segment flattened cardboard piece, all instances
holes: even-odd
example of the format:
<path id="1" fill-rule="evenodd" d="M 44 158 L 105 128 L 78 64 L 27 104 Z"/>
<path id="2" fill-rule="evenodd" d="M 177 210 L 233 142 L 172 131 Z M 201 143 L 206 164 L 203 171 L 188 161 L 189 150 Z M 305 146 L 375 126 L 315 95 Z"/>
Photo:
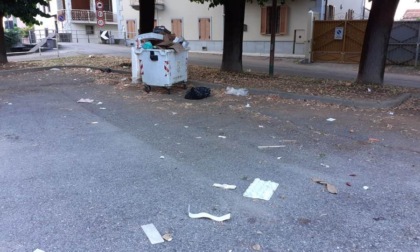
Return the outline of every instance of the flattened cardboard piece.
<path id="1" fill-rule="evenodd" d="M 163 243 L 164 241 L 162 237 L 159 232 L 154 225 L 155 224 L 149 224 L 145 225 L 142 225 L 141 227 L 151 243 L 152 244 L 154 244 Z"/>

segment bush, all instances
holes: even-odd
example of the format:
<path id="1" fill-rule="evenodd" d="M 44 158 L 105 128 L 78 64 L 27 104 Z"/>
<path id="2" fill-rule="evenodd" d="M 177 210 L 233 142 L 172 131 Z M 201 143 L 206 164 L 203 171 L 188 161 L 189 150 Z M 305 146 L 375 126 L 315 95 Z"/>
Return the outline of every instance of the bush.
<path id="1" fill-rule="evenodd" d="M 5 40 L 6 50 L 8 50 L 13 46 L 21 42 L 21 31 L 19 28 L 15 28 L 13 29 L 9 29 L 5 30 Z"/>

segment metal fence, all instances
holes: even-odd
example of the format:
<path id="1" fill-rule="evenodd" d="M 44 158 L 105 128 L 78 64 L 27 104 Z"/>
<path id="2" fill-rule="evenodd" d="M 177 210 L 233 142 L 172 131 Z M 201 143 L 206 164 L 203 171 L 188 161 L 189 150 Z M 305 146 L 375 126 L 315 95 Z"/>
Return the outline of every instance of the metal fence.
<path id="1" fill-rule="evenodd" d="M 420 21 L 398 21 L 394 23 L 389 42 L 387 58 L 387 63 L 397 65 L 412 65 L 417 66 L 420 64 L 419 59 L 420 61 Z"/>

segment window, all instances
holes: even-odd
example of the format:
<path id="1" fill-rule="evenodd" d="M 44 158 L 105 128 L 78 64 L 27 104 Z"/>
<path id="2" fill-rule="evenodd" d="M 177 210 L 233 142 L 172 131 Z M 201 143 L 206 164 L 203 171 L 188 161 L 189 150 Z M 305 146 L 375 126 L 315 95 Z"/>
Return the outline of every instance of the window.
<path id="1" fill-rule="evenodd" d="M 4 22 L 4 28 L 7 29 L 13 29 L 14 27 L 14 25 L 13 20 L 8 20 Z"/>
<path id="2" fill-rule="evenodd" d="M 85 26 L 86 32 L 86 34 L 89 35 L 93 35 L 94 33 L 94 26 L 92 25 L 87 25 Z"/>
<path id="3" fill-rule="evenodd" d="M 199 40 L 209 40 L 211 39 L 210 32 L 210 18 L 199 18 Z"/>
<path id="4" fill-rule="evenodd" d="M 171 28 L 172 33 L 174 33 L 177 37 L 181 37 L 182 35 L 182 19 L 172 19 L 171 22 L 172 27 Z"/>
<path id="5" fill-rule="evenodd" d="M 286 5 L 280 5 L 282 6 L 277 6 L 277 19 L 276 30 L 276 34 L 281 35 L 286 35 L 288 31 L 288 6 Z M 271 34 L 271 30 L 272 30 L 271 26 L 270 21 L 272 15 L 273 9 L 270 5 L 266 7 L 262 7 L 261 10 L 261 34 Z"/>

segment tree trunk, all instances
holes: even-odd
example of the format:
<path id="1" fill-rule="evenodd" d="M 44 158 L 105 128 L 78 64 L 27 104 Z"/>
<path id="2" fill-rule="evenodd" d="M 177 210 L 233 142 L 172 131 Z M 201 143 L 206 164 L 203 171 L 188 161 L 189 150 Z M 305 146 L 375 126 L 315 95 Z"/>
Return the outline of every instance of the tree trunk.
<path id="1" fill-rule="evenodd" d="M 139 34 L 152 32 L 154 28 L 154 24 L 155 6 L 155 0 L 140 0 L 140 8 L 139 12 L 140 18 L 139 16 L 140 23 L 139 30 Z"/>
<path id="2" fill-rule="evenodd" d="M 8 62 L 7 57 L 6 51 L 5 38 L 4 33 L 3 20 L 4 14 L 0 12 L 0 64 L 4 64 Z"/>
<path id="3" fill-rule="evenodd" d="M 387 52 L 390 35 L 393 24 L 395 12 L 398 6 L 399 0 L 373 0 L 369 18 L 365 34 L 358 74 L 356 82 L 362 84 L 383 84 Z"/>
<path id="4" fill-rule="evenodd" d="M 243 32 L 245 9 L 245 0 L 231 0 L 225 1 L 224 8 L 225 12 L 224 29 L 223 50 L 223 54 L 221 70 L 223 71 L 238 72 L 242 72 L 242 62 L 243 40 Z"/>

